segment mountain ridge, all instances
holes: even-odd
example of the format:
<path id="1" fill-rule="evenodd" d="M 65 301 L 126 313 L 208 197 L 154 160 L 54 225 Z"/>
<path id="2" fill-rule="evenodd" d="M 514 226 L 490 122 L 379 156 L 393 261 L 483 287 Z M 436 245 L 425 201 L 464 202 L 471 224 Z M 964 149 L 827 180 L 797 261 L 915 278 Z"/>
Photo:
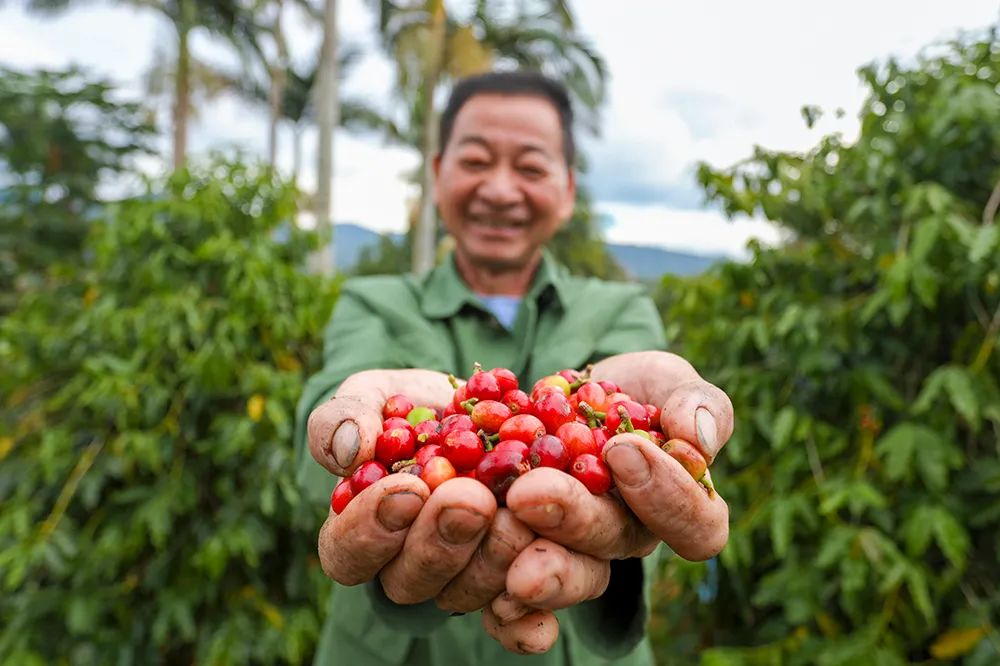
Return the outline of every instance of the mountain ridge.
<path id="1" fill-rule="evenodd" d="M 632 278 L 641 281 L 655 280 L 665 274 L 682 275 L 695 275 L 703 272 L 715 263 L 727 259 L 721 255 L 703 255 L 649 246 L 612 243 L 606 243 L 609 250 L 618 262 Z M 363 249 L 378 243 L 381 235 L 377 232 L 353 223 L 337 223 L 334 230 L 334 247 L 336 267 L 348 273 L 357 262 Z M 395 241 L 400 241 L 402 234 L 388 234 Z"/>

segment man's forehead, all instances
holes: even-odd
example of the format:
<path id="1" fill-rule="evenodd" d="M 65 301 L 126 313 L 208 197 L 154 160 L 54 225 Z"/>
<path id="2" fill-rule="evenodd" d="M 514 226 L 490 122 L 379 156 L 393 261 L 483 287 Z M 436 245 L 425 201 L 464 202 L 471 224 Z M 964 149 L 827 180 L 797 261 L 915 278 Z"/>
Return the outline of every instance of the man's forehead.
<path id="1" fill-rule="evenodd" d="M 547 149 L 561 150 L 562 130 L 560 118 L 553 103 L 541 96 L 529 94 L 480 93 L 468 99 L 456 115 L 453 140 L 459 145 L 466 143 L 489 143 L 492 138 L 508 137 L 520 143 L 540 150 Z"/>

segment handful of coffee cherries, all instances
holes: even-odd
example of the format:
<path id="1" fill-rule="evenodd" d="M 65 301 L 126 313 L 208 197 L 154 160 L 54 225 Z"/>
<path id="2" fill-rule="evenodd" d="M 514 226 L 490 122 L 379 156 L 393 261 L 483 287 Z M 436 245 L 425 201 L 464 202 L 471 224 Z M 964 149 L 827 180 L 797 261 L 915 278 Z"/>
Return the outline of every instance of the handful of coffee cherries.
<path id="1" fill-rule="evenodd" d="M 492 492 L 503 507 L 508 489 L 519 476 L 534 468 L 551 467 L 570 474 L 596 496 L 611 491 L 614 481 L 601 453 L 611 436 L 629 431 L 652 441 L 680 463 L 697 480 L 713 493 L 705 459 L 697 448 L 683 439 L 667 439 L 660 427 L 660 409 L 654 405 L 638 403 L 612 382 L 591 380 L 589 367 L 583 371 L 565 369 L 536 381 L 529 394 L 520 388 L 517 376 L 507 368 L 496 368 L 486 371 L 478 363 L 466 384 L 449 377 L 455 390 L 450 404 L 442 410 L 416 405 L 402 393 L 389 397 L 382 408 L 383 430 L 376 442 L 374 459 L 359 466 L 351 476 L 338 484 L 331 495 L 331 508 L 339 515 L 355 496 L 390 473 L 417 474 L 432 491 L 447 480 L 461 475 L 479 480 Z"/>

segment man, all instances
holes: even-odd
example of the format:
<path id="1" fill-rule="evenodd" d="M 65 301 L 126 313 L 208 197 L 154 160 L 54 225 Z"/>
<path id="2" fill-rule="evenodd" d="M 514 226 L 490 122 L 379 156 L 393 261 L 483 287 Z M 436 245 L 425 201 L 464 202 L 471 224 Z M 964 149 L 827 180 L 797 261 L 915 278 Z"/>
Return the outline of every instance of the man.
<path id="1" fill-rule="evenodd" d="M 544 246 L 571 215 L 574 199 L 572 111 L 564 88 L 533 73 L 492 73 L 457 84 L 441 120 L 441 153 L 434 159 L 436 205 L 456 247 L 449 257 L 425 278 L 383 277 L 347 281 L 325 336 L 326 366 L 308 383 L 298 411 L 302 482 L 317 502 L 328 498 L 336 480 L 371 458 L 381 425 L 381 403 L 391 394 L 404 393 L 418 404 L 445 406 L 453 393 L 446 372 L 468 377 L 474 363 L 511 368 L 528 385 L 546 374 L 595 362 L 593 377 L 612 380 L 640 401 L 661 405 L 665 432 L 696 444 L 710 461 L 732 433 L 732 405 L 722 391 L 704 381 L 684 359 L 665 353 L 662 327 L 651 301 L 637 286 L 568 277 L 544 251 Z M 682 557 L 698 561 L 716 555 L 728 537 L 728 508 L 719 495 L 707 492 L 665 453 L 641 437 L 620 434 L 609 442 L 605 455 L 622 499 L 591 495 L 571 476 L 545 467 L 531 471 L 512 484 L 503 509 L 479 482 L 462 477 L 447 481 L 432 494 L 415 475 L 392 474 L 358 496 L 339 516 L 331 512 L 319 535 L 319 555 L 325 572 L 338 583 L 316 657 L 317 664 L 652 664 L 644 628 L 649 577 L 667 546 Z"/>

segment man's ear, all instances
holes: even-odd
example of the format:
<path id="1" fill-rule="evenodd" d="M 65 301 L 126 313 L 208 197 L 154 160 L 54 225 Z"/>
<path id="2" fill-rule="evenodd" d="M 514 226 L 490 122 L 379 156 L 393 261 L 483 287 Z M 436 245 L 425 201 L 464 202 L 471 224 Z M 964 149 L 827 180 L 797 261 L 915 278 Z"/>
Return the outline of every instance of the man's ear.
<path id="1" fill-rule="evenodd" d="M 565 198 L 560 207 L 560 217 L 563 218 L 564 223 L 570 219 L 573 213 L 575 202 L 575 194 L 576 190 L 575 179 L 575 173 L 573 169 L 569 169 L 567 174 L 566 189 L 564 193 Z"/>
<path id="2" fill-rule="evenodd" d="M 440 151 L 433 156 L 431 164 L 433 175 L 433 199 L 435 204 L 439 204 L 439 187 L 440 177 L 439 177 L 441 165 L 442 155 Z"/>

